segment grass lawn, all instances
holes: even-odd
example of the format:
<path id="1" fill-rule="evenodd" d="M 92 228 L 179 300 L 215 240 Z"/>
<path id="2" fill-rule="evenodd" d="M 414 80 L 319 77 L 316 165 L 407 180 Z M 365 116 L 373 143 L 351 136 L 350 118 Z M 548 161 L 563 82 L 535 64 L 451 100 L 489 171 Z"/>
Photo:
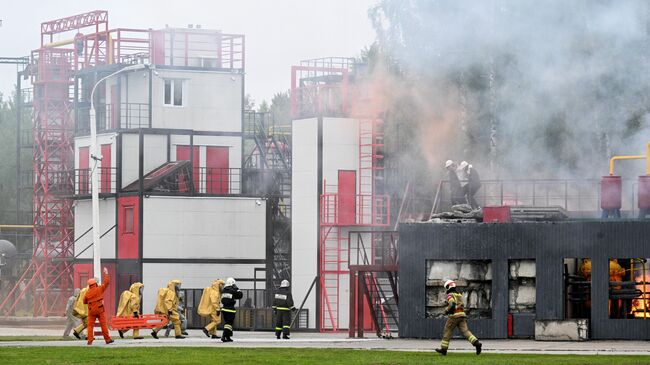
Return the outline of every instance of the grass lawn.
<path id="1" fill-rule="evenodd" d="M 515 365 L 538 364 L 570 365 L 585 364 L 650 364 L 650 356 L 534 355 L 484 354 L 478 356 L 467 353 L 450 353 L 446 358 L 430 353 L 374 350 L 324 349 L 279 349 L 257 348 L 225 348 L 216 346 L 212 348 L 172 347 L 113 348 L 107 347 L 0 347 L 0 364 L 150 364 L 154 363 L 165 364 L 188 364 L 231 363 L 236 365 L 253 364 L 280 364 L 284 365 L 297 364 L 384 364 L 388 365 L 399 364 L 500 364 L 511 364 Z"/>

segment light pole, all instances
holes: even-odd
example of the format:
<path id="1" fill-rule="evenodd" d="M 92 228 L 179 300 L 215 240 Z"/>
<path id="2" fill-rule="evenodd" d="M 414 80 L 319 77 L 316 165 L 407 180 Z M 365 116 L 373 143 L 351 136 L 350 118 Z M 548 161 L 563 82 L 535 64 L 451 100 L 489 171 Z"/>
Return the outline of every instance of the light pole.
<path id="1" fill-rule="evenodd" d="M 94 275 L 101 283 L 101 255 L 99 205 L 99 181 L 97 168 L 97 164 L 103 157 L 97 153 L 97 137 L 94 102 L 94 92 L 101 83 L 111 77 L 123 72 L 140 70 L 147 67 L 144 63 L 125 67 L 109 75 L 102 78 L 96 82 L 91 92 L 90 125 L 90 156 L 94 161 L 91 171 L 91 192 L 92 226 L 93 250 L 93 269 Z"/>

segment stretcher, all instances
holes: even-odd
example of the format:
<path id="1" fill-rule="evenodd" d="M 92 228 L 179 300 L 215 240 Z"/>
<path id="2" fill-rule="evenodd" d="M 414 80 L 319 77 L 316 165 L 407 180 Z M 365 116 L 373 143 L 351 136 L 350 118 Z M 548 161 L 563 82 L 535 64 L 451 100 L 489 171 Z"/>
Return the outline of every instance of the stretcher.
<path id="1" fill-rule="evenodd" d="M 144 314 L 137 317 L 129 316 L 116 316 L 111 319 L 109 325 L 112 330 L 116 330 L 125 331 L 133 329 L 145 329 L 162 328 L 168 325 L 168 320 L 167 316 L 155 314 Z"/>

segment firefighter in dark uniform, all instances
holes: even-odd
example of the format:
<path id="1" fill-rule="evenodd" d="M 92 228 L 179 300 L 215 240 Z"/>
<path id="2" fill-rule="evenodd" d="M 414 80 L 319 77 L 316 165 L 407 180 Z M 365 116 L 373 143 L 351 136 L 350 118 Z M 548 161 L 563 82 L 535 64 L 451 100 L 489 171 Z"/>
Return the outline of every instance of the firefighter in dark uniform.
<path id="1" fill-rule="evenodd" d="M 480 355 L 482 349 L 482 345 L 479 341 L 469 330 L 467 323 L 467 317 L 464 311 L 464 304 L 462 296 L 456 289 L 456 283 L 451 280 L 447 280 L 444 284 L 447 294 L 447 301 L 448 305 L 446 311 L 448 318 L 445 325 L 440 348 L 434 350 L 442 355 L 446 355 L 449 346 L 449 342 L 453 334 L 454 329 L 457 327 L 461 333 L 475 348 L 477 355 Z"/>
<path id="2" fill-rule="evenodd" d="M 223 289 L 221 297 L 222 306 L 221 311 L 225 322 L 221 342 L 232 342 L 233 329 L 233 325 L 236 314 L 235 304 L 237 300 L 241 299 L 243 297 L 243 293 L 238 289 L 234 278 L 228 278 Z"/>
<path id="3" fill-rule="evenodd" d="M 272 307 L 276 316 L 276 322 L 275 333 L 278 340 L 281 334 L 283 339 L 289 339 L 291 319 L 291 312 L 294 308 L 294 304 L 290 288 L 290 282 L 287 280 L 283 280 L 280 287 L 276 293 L 275 293 Z"/>

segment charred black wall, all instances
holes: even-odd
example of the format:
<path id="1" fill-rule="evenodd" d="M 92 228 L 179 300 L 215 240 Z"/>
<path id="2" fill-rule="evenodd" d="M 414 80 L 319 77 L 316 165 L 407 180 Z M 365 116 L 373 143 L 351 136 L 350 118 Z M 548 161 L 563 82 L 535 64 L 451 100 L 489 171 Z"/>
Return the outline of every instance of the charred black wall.
<path id="1" fill-rule="evenodd" d="M 592 306 L 590 322 L 591 339 L 650 339 L 650 320 L 636 319 L 608 319 L 609 258 L 621 258 L 650 257 L 650 221 L 590 221 L 586 222 L 487 224 L 403 224 L 399 226 L 399 284 L 400 337 L 429 338 L 441 338 L 444 319 L 425 319 L 425 304 L 426 260 L 492 260 L 492 319 L 469 320 L 470 329 L 480 338 L 507 338 L 508 292 L 508 259 L 536 259 L 536 320 L 560 320 L 564 319 L 563 278 L 563 258 L 592 258 Z"/>

